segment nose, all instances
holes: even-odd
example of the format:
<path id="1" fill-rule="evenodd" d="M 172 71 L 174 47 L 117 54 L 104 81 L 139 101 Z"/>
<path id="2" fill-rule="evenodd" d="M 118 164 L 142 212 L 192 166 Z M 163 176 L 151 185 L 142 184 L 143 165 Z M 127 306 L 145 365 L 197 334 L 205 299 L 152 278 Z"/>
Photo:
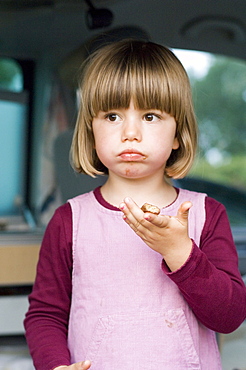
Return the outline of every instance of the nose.
<path id="1" fill-rule="evenodd" d="M 137 122 L 139 121 L 135 119 L 127 119 L 129 120 L 125 120 L 122 127 L 122 141 L 141 141 L 142 139 L 142 133 L 141 126 L 141 122 Z"/>

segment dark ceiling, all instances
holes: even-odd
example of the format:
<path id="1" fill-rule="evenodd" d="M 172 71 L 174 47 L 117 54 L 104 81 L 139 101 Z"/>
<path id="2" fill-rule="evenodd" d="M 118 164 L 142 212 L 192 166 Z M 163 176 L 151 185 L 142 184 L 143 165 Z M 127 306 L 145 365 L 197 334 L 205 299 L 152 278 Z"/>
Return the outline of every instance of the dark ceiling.
<path id="1" fill-rule="evenodd" d="M 110 0 L 106 1 L 100 0 L 92 0 L 94 7 L 108 9 L 113 13 L 113 20 L 111 26 L 103 29 L 89 29 L 85 20 L 89 7 L 84 0 L 0 0 L 0 55 L 34 59 L 39 58 L 42 53 L 50 53 L 62 57 L 78 47 L 90 38 L 101 32 L 107 31 L 116 27 L 134 26 L 142 29 L 147 32 L 151 40 L 165 44 L 171 47 L 186 48 L 203 50 L 246 58 L 246 0 Z"/>

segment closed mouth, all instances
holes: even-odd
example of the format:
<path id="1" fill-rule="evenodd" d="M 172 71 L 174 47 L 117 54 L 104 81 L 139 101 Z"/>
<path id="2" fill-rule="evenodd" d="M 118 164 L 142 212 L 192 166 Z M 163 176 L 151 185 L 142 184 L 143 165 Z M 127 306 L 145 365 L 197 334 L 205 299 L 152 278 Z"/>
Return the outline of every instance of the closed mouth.
<path id="1" fill-rule="evenodd" d="M 137 150 L 133 149 L 127 149 L 123 151 L 119 154 L 119 157 L 124 161 L 141 161 L 145 159 L 146 159 L 146 155 L 145 155 L 141 152 Z"/>

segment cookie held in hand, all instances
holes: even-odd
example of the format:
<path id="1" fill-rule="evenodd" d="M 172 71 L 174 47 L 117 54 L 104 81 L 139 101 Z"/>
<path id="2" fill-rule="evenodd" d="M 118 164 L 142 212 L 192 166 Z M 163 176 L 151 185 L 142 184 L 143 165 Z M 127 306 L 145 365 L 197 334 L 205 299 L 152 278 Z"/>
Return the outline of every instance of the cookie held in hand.
<path id="1" fill-rule="evenodd" d="M 158 215 L 160 213 L 160 209 L 158 207 L 148 203 L 144 203 L 142 207 L 141 206 L 141 210 L 144 212 L 147 212 L 152 213 Z"/>

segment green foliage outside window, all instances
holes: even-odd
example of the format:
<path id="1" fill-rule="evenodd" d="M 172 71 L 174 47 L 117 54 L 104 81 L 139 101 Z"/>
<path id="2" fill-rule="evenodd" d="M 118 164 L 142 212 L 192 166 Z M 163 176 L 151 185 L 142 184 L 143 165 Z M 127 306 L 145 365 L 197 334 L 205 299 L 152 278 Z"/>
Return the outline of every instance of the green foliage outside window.
<path id="1" fill-rule="evenodd" d="M 17 62 L 11 59 L 5 58 L 0 58 L 0 89 L 15 92 L 19 92 L 23 90 L 23 79 L 22 72 L 21 68 Z"/>
<path id="2" fill-rule="evenodd" d="M 192 170 L 191 174 L 197 176 L 236 187 L 246 190 L 246 63 L 231 58 L 221 57 L 214 57 L 210 67 L 206 75 L 201 78 L 196 78 L 190 74 L 194 103 L 199 126 L 199 146 L 198 159 Z"/>

